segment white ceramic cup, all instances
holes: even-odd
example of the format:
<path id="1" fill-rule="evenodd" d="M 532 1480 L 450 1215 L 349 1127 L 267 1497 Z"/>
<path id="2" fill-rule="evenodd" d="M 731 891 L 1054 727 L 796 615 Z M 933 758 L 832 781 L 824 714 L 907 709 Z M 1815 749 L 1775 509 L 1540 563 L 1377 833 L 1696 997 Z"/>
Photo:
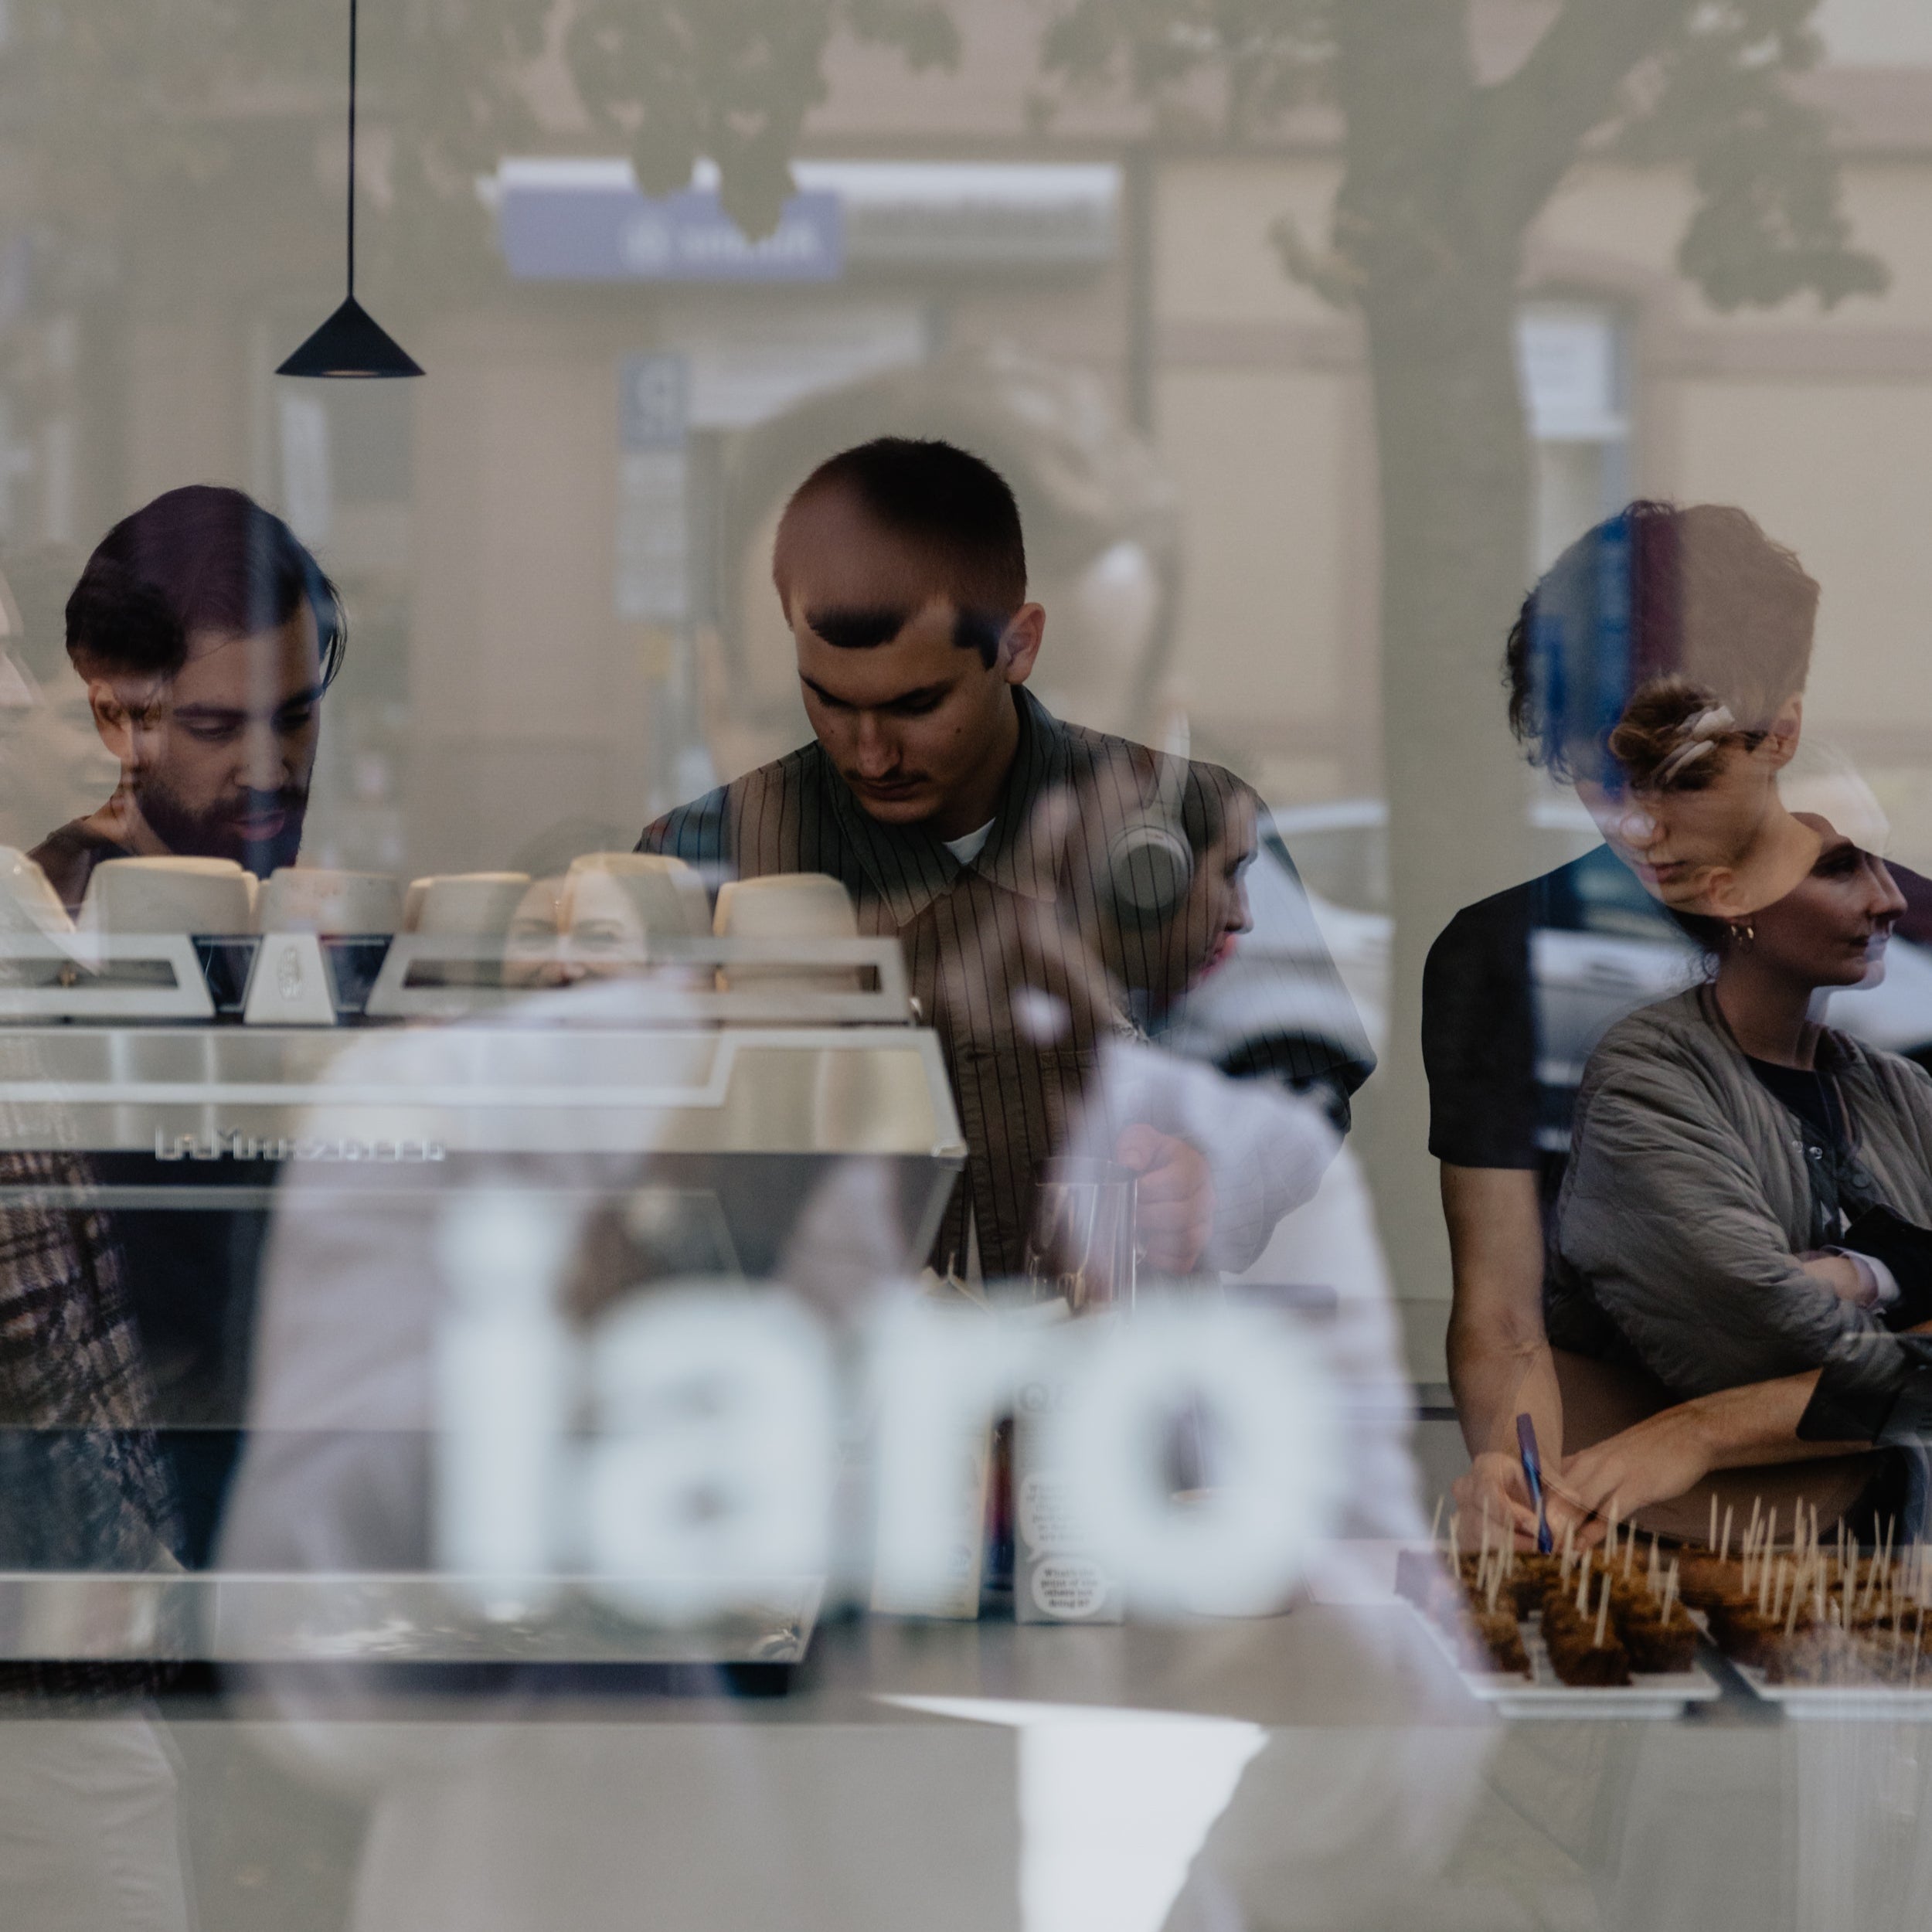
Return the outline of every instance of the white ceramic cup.
<path id="1" fill-rule="evenodd" d="M 389 874 L 314 868 L 277 869 L 261 888 L 257 903 L 257 920 L 263 932 L 312 932 L 333 936 L 394 934 L 402 923 L 403 895 L 400 881 Z"/>
<path id="2" fill-rule="evenodd" d="M 224 935 L 244 934 L 253 930 L 252 879 L 235 861 L 170 855 L 129 857 L 100 862 L 91 873 L 82 910 L 81 924 L 104 934 Z"/>

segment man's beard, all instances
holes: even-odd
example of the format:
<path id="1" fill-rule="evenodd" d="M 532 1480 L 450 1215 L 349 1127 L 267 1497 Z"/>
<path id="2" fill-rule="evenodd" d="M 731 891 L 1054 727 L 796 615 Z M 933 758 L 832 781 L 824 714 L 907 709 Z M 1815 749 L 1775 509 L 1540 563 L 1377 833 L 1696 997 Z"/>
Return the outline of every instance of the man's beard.
<path id="1" fill-rule="evenodd" d="M 190 810 L 151 774 L 137 777 L 132 787 L 134 799 L 147 824 L 173 855 L 233 859 L 258 877 L 266 879 L 277 867 L 293 865 L 299 852 L 308 795 L 306 787 L 287 787 L 274 792 L 248 791 L 233 796 L 209 811 L 197 813 Z M 283 813 L 283 825 L 270 838 L 245 837 L 243 821 L 274 811 Z"/>

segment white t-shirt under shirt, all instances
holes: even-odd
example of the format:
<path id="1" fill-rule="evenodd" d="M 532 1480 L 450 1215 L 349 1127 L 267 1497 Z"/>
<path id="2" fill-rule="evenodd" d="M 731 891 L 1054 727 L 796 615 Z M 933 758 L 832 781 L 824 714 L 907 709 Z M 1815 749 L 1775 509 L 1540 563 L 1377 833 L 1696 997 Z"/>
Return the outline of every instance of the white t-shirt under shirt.
<path id="1" fill-rule="evenodd" d="M 962 866 L 971 864 L 987 844 L 997 819 L 990 819 L 975 831 L 958 838 L 942 842 L 957 862 Z"/>

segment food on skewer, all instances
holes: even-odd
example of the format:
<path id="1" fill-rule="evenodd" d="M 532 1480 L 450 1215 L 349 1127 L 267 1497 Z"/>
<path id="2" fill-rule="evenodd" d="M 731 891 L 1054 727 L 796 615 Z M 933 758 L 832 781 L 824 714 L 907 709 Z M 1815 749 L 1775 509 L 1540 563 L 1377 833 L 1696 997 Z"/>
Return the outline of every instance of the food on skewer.
<path id="1" fill-rule="evenodd" d="M 1462 1667 L 1471 1671 L 1528 1675 L 1531 1669 L 1515 1611 L 1515 1593 L 1509 1585 L 1510 1552 L 1503 1551 L 1493 1556 L 1458 1557 L 1452 1542 L 1448 1560 L 1440 1549 L 1400 1551 L 1396 1558 L 1396 1590 L 1452 1639 Z"/>
<path id="2" fill-rule="evenodd" d="M 1478 1607 L 1471 1611 L 1464 1625 L 1463 1640 L 1460 1648 L 1466 1668 L 1478 1671 L 1529 1675 L 1531 1668 L 1514 1609 L 1507 1606 L 1493 1610 Z"/>
<path id="3" fill-rule="evenodd" d="M 1506 1585 L 1512 1594 L 1516 1614 L 1519 1618 L 1527 1617 L 1539 1609 L 1546 1591 L 1558 1580 L 1561 1560 L 1554 1554 L 1532 1554 L 1517 1556 Z"/>
<path id="4" fill-rule="evenodd" d="M 1746 1600 L 1740 1563 L 1719 1559 L 1713 1551 L 1688 1551 L 1680 1558 L 1681 1597 L 1692 1607 L 1707 1610 L 1726 1600 Z"/>
<path id="5" fill-rule="evenodd" d="M 1777 1546 L 1776 1519 L 1753 1510 L 1738 1559 L 1730 1560 L 1720 1527 L 1716 1552 L 1688 1553 L 1682 1560 L 1682 1594 L 1687 1601 L 1706 1612 L 1712 1638 L 1733 1662 L 1761 1668 L 1770 1682 L 1819 1687 L 1896 1685 L 1915 1689 L 1923 1658 L 1923 1598 L 1932 1591 L 1928 1553 L 1917 1546 L 1898 1548 L 1894 1526 L 1889 1524 L 1869 1556 L 1863 1553 L 1842 1522 L 1829 1542 L 1821 1536 L 1816 1518 L 1799 1509 L 1788 1545 Z"/>
<path id="6" fill-rule="evenodd" d="M 1660 1600 L 1648 1598 L 1634 1604 L 1620 1620 L 1619 1627 L 1633 1671 L 1646 1673 L 1667 1673 L 1688 1671 L 1692 1668 L 1700 1632 L 1684 1604 L 1672 1597 Z"/>
<path id="7" fill-rule="evenodd" d="M 1626 1685 L 1631 1682 L 1628 1655 L 1608 1620 L 1611 1594 L 1609 1578 L 1604 1578 L 1593 1616 L 1565 1590 L 1552 1590 L 1545 1598 L 1542 1614 L 1543 1636 L 1553 1669 L 1566 1685 L 1596 1686 Z M 1580 1594 L 1588 1592 L 1587 1578 L 1580 1587 Z"/>
<path id="8" fill-rule="evenodd" d="M 1533 1675 L 1521 1621 L 1539 1616 L 1554 1672 L 1566 1685 L 1628 1685 L 1633 1668 L 1649 1674 L 1682 1672 L 1692 1666 L 1700 1629 L 1679 1598 L 1680 1581 L 1674 1561 L 1667 1570 L 1655 1547 L 1642 1569 L 1637 1565 L 1634 1531 L 1621 1530 L 1617 1549 L 1577 1549 L 1569 1541 L 1562 1556 L 1521 1552 L 1485 1534 L 1475 1554 L 1463 1555 L 1458 1523 L 1452 1516 L 1443 1543 L 1430 1549 L 1400 1551 L 1396 1561 L 1396 1589 L 1451 1638 L 1462 1668 L 1475 1672 Z"/>
<path id="9" fill-rule="evenodd" d="M 1719 1519 L 1716 1549 L 1638 1550 L 1631 1528 L 1621 1526 L 1616 1546 L 1579 1549 L 1566 1538 L 1563 1556 L 1521 1554 L 1502 1539 L 1485 1536 L 1475 1554 L 1461 1555 L 1457 1522 L 1450 1522 L 1447 1549 L 1402 1553 L 1397 1561 L 1397 1588 L 1451 1637 L 1467 1668 L 1521 1675 L 1532 1673 L 1519 1620 L 1536 1615 L 1554 1672 L 1570 1686 L 1627 1685 L 1632 1678 L 1681 1672 L 1693 1665 L 1702 1622 L 1726 1655 L 1784 1685 L 1916 1689 L 1922 1669 L 1932 1685 L 1932 1655 L 1926 1647 L 1925 1603 L 1932 1595 L 1932 1548 L 1900 1544 L 1889 1527 L 1863 1550 L 1841 1525 L 1829 1540 L 1803 1507 L 1787 1526 L 1760 1504 L 1747 1515 L 1733 1552 L 1736 1520 Z"/>

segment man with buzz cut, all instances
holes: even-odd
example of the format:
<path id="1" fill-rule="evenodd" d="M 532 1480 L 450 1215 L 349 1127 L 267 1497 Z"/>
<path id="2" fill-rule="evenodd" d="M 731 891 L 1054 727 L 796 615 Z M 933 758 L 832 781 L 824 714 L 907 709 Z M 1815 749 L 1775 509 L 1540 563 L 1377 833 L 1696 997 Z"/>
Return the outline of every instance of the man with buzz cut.
<path id="1" fill-rule="evenodd" d="M 813 742 L 670 814 L 646 830 L 639 849 L 679 855 L 718 879 L 813 871 L 838 877 L 852 896 L 862 930 L 900 940 L 915 995 L 944 1048 L 969 1150 L 966 1172 L 932 1251 L 935 1264 L 976 1263 L 985 1277 L 1020 1273 L 1040 1168 L 1063 1151 L 1105 1043 L 1138 1032 L 1125 985 L 1148 996 L 1145 1012 L 1171 1012 L 1184 986 L 1216 964 L 1247 915 L 1225 826 L 1254 825 L 1253 794 L 1230 774 L 1056 720 L 1024 688 L 1045 642 L 1046 612 L 1029 598 L 1021 518 L 1005 481 L 981 459 L 944 442 L 887 437 L 842 452 L 818 467 L 791 496 L 776 532 L 773 580 L 791 631 Z M 1249 1266 L 1277 1221 L 1314 1184 L 1306 1159 L 1215 1161 L 1176 1117 L 1148 1105 L 1118 1121 L 1111 1151 L 1138 1175 L 1138 1238 L 1151 1268 L 1175 1275 Z M 1289 1036 L 1243 1056 L 1241 1068 L 1309 1090 L 1345 1126 L 1348 1096 L 1371 1064 L 1366 1046 Z M 1091 982 L 1049 957 L 1097 904 L 1136 957 Z M 1300 971 L 1329 1009 L 1347 998 L 1310 921 L 1299 938 Z M 1098 1000 L 1082 996 L 1074 982 L 1111 989 Z"/>

